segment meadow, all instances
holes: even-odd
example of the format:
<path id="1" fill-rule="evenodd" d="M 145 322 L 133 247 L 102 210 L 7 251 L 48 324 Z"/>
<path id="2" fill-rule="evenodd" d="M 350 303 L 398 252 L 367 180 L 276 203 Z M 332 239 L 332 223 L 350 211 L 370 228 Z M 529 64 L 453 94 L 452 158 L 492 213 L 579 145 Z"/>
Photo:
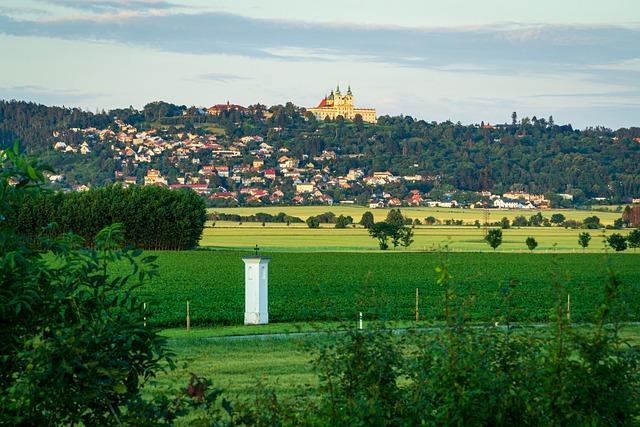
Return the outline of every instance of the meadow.
<path id="1" fill-rule="evenodd" d="M 365 320 L 412 320 L 415 316 L 415 290 L 420 289 L 420 318 L 436 320 L 443 318 L 442 289 L 436 284 L 435 267 L 443 262 L 444 255 L 436 252 L 397 252 L 388 253 L 276 252 L 262 254 L 272 256 L 269 275 L 269 321 L 278 323 L 302 321 L 355 321 L 358 312 L 362 312 Z M 446 257 L 460 296 L 468 301 L 467 313 L 470 320 L 489 323 L 500 317 L 503 300 L 501 291 L 507 283 L 514 285 L 514 301 L 516 319 L 527 322 L 548 321 L 556 294 L 554 283 L 562 284 L 571 296 L 573 320 L 581 322 L 591 321 L 602 294 L 608 266 L 618 272 L 625 285 L 623 295 L 629 310 L 629 318 L 638 320 L 640 312 L 640 278 L 639 257 L 633 253 L 609 254 L 448 253 Z M 150 324 L 165 327 L 185 325 L 186 300 L 190 301 L 192 326 L 242 325 L 244 308 L 244 271 L 241 257 L 248 252 L 200 250 L 180 252 L 157 252 L 160 275 L 139 291 L 148 303 Z"/>
<path id="2" fill-rule="evenodd" d="M 375 221 L 384 221 L 390 208 L 371 209 L 357 205 L 341 205 L 325 206 L 272 206 L 228 208 L 209 208 L 208 213 L 218 212 L 229 214 L 236 214 L 246 216 L 261 212 L 275 215 L 280 212 L 306 220 L 310 216 L 315 216 L 329 211 L 339 215 L 352 216 L 357 223 L 364 212 L 369 211 L 373 213 Z M 537 210 L 489 209 L 489 222 L 495 222 L 505 217 L 512 220 L 517 216 L 523 215 L 527 218 L 539 212 L 547 218 L 556 213 L 562 213 L 567 219 L 581 221 L 585 218 L 595 215 L 599 217 L 602 223 L 606 225 L 611 224 L 617 219 L 621 217 L 621 212 L 593 210 L 561 209 Z M 404 207 L 400 209 L 404 215 L 414 219 L 419 219 L 424 222 L 425 217 L 432 216 L 441 221 L 449 219 L 463 220 L 465 224 L 473 224 L 476 220 L 484 222 L 483 209 L 442 208 L 434 207 Z"/>
<path id="3" fill-rule="evenodd" d="M 303 251 L 307 252 L 328 251 L 378 251 L 377 241 L 369 236 L 368 231 L 360 226 L 343 229 L 336 229 L 333 224 L 322 224 L 319 229 L 310 229 L 304 224 L 291 224 L 267 223 L 263 226 L 259 223 L 237 223 L 216 221 L 214 228 L 211 222 L 204 230 L 200 245 L 219 249 L 248 250 L 257 245 L 267 251 Z M 497 248 L 496 252 L 529 252 L 524 240 L 530 236 L 534 237 L 539 245 L 534 252 L 584 252 L 578 243 L 578 235 L 585 230 L 591 234 L 592 240 L 585 252 L 604 252 L 603 237 L 613 232 L 627 234 L 628 230 L 598 230 L 566 229 L 562 227 L 524 227 L 503 230 L 503 244 Z M 473 227 L 435 226 L 417 226 L 414 230 L 414 243 L 410 246 L 409 251 L 432 251 L 446 243 L 453 252 L 468 252 L 493 251 L 484 239 L 484 229 Z M 406 251 L 398 248 L 396 252 Z"/>
<path id="4" fill-rule="evenodd" d="M 298 395 L 307 395 L 319 381 L 314 362 L 316 349 L 336 338 L 331 336 L 320 335 L 232 339 L 208 339 L 202 337 L 213 331 L 196 329 L 188 333 L 183 330 L 167 330 L 162 333 L 168 337 L 168 346 L 176 353 L 177 369 L 161 373 L 150 383 L 149 393 L 176 396 L 185 388 L 191 372 L 212 379 L 214 387 L 223 388 L 226 397 L 234 401 L 254 399 L 257 388 L 266 387 L 275 390 L 280 398 Z M 621 336 L 631 344 L 640 345 L 640 325 L 627 325 L 621 329 Z M 214 330 L 236 329 L 233 327 L 222 327 Z M 365 330 L 369 327 L 365 322 Z"/>

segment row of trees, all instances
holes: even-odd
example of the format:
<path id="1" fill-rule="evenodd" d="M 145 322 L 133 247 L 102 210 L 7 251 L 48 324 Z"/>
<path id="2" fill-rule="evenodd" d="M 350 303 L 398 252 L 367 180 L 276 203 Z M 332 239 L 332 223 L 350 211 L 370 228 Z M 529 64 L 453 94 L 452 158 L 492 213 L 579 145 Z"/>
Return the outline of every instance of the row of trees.
<path id="1" fill-rule="evenodd" d="M 250 215 L 243 215 L 215 212 L 208 216 L 209 220 L 214 221 L 221 220 L 219 221 L 246 222 L 276 223 L 284 223 L 288 224 L 293 223 L 303 223 L 302 219 L 298 217 L 288 215 L 283 212 L 280 212 L 274 215 L 268 213 L 260 212 Z"/>
<path id="2" fill-rule="evenodd" d="M 626 237 L 618 233 L 613 233 L 605 239 L 607 245 L 617 252 L 626 250 L 629 247 L 635 249 L 640 247 L 640 229 L 635 229 L 629 233 Z M 487 242 L 494 250 L 502 244 L 503 240 L 502 230 L 498 228 L 489 229 L 485 239 Z M 579 233 L 578 239 L 578 243 L 584 250 L 588 247 L 591 240 L 591 235 L 587 232 Z M 529 250 L 533 251 L 538 245 L 538 243 L 534 237 L 527 237 L 525 243 Z"/>
<path id="3" fill-rule="evenodd" d="M 124 228 L 124 242 L 137 248 L 171 250 L 191 249 L 197 246 L 201 236 L 206 218 L 206 209 L 203 201 L 195 192 L 188 190 L 175 191 L 153 186 L 132 186 L 127 189 L 115 184 L 100 188 L 93 188 L 84 192 L 42 192 L 26 195 L 18 209 L 7 221 L 21 234 L 29 237 L 32 243 L 36 243 L 39 236 L 56 237 L 71 232 L 83 238 L 86 246 L 94 246 L 96 235 L 105 227 L 114 223 L 121 223 Z"/>

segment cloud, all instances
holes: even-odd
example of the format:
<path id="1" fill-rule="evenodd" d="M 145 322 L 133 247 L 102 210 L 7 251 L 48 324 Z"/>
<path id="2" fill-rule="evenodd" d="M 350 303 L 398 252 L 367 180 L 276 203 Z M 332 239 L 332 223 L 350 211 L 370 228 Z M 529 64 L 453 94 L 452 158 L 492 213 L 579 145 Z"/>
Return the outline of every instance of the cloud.
<path id="1" fill-rule="evenodd" d="M 213 73 L 208 73 L 202 74 L 195 76 L 195 79 L 200 80 L 205 80 L 217 82 L 224 82 L 224 83 L 228 82 L 246 80 L 251 79 L 248 77 L 236 75 L 227 74 L 219 73 L 211 72 Z"/>
<path id="2" fill-rule="evenodd" d="M 0 18 L 0 32 L 18 36 L 37 36 L 68 39 L 103 40 L 148 47 L 164 51 L 198 54 L 227 54 L 263 58 L 278 58 L 306 60 L 339 60 L 343 58 L 397 64 L 410 67 L 435 68 L 464 63 L 466 68 L 475 67 L 490 69 L 517 70 L 523 67 L 529 70 L 548 70 L 550 66 L 561 67 L 568 64 L 574 67 L 586 67 L 595 64 L 613 63 L 640 57 L 640 44 L 631 42 L 640 38 L 640 30 L 631 28 L 607 27 L 518 26 L 513 24 L 460 30 L 354 27 L 253 19 L 224 13 L 178 14 L 156 11 L 153 17 L 145 7 L 159 4 L 167 6 L 171 3 L 161 2 L 103 0 L 97 3 L 107 12 L 91 17 L 66 18 L 62 21 L 18 21 L 8 17 Z M 117 4 L 132 4 L 142 10 L 125 9 L 104 9 Z"/>
<path id="3" fill-rule="evenodd" d="M 84 92 L 75 90 L 63 89 L 52 89 L 37 85 L 14 85 L 12 86 L 0 86 L 0 99 L 10 100 L 12 99 L 32 101 L 52 105 L 77 105 L 89 101 L 94 102 L 95 100 L 105 96 L 103 93 L 91 92 Z"/>
<path id="4" fill-rule="evenodd" d="M 156 9 L 167 9 L 179 6 L 176 4 L 161 0 L 80 0 L 37 0 L 41 3 L 57 6 L 61 6 L 72 9 L 96 12 L 126 10 L 139 10 L 146 11 Z"/>

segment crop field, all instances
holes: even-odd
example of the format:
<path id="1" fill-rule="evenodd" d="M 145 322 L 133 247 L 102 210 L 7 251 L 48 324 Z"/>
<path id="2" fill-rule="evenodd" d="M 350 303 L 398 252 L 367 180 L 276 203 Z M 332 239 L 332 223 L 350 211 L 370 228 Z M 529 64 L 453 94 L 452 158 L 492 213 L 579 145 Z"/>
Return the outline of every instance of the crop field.
<path id="1" fill-rule="evenodd" d="M 355 228 L 335 229 L 333 224 L 324 224 L 318 229 L 310 229 L 304 224 L 292 224 L 288 227 L 284 224 L 266 223 L 264 227 L 259 223 L 236 223 L 217 221 L 215 227 L 206 227 L 199 245 L 221 249 L 248 250 L 257 245 L 267 251 L 304 251 L 308 252 L 327 251 L 378 251 L 377 241 L 370 237 L 367 230 L 359 226 Z M 583 252 L 578 243 L 578 234 L 587 230 L 593 237 L 586 252 L 604 252 L 603 235 L 611 234 L 611 230 L 596 230 L 566 229 L 562 227 L 523 227 L 503 230 L 503 244 L 495 251 L 502 252 L 528 252 L 524 239 L 530 236 L 534 237 L 539 245 L 534 252 Z M 414 231 L 414 243 L 410 246 L 409 251 L 431 251 L 448 242 L 449 248 L 453 252 L 464 251 L 493 251 L 484 239 L 484 231 L 475 227 L 431 226 L 417 226 Z M 613 230 L 618 233 L 627 234 L 628 230 Z M 405 251 L 399 247 L 396 252 Z"/>
<path id="2" fill-rule="evenodd" d="M 361 311 L 366 320 L 412 320 L 415 315 L 415 289 L 419 289 L 421 319 L 442 319 L 443 309 L 442 288 L 436 284 L 435 269 L 444 254 L 431 252 L 388 253 L 328 252 L 306 253 L 272 252 L 269 281 L 270 305 L 269 314 L 271 322 L 316 321 L 353 321 Z M 515 284 L 514 303 L 517 308 L 516 318 L 522 321 L 548 321 L 556 295 L 553 284 L 555 280 L 565 286 L 571 297 L 574 321 L 590 321 L 601 297 L 608 263 L 618 273 L 625 284 L 622 294 L 631 319 L 639 320 L 640 311 L 640 256 L 630 253 L 612 254 L 607 257 L 603 254 L 449 253 L 448 260 L 458 293 L 467 304 L 466 312 L 472 321 L 492 321 L 499 316 L 503 305 L 500 289 L 509 283 Z M 149 305 L 149 323 L 164 327 L 184 325 L 186 300 L 190 301 L 192 326 L 242 324 L 244 307 L 244 270 L 241 258 L 247 252 L 200 250 L 179 252 L 157 252 L 160 278 L 155 278 L 140 291 Z"/>
<path id="3" fill-rule="evenodd" d="M 371 209 L 356 205 L 336 205 L 334 206 L 275 206 L 228 208 L 208 208 L 209 213 L 217 212 L 229 214 L 236 214 L 246 216 L 261 212 L 275 215 L 280 212 L 306 220 L 310 216 L 315 216 L 329 211 L 339 215 L 352 216 L 357 223 L 365 211 L 372 211 L 375 221 L 383 221 L 390 209 Z M 561 213 L 568 219 L 582 221 L 585 217 L 598 216 L 603 224 L 613 224 L 614 220 L 621 218 L 621 212 L 567 209 L 536 210 L 490 209 L 489 222 L 495 222 L 507 216 L 511 221 L 517 216 L 523 215 L 527 218 L 539 212 L 548 219 L 555 213 Z M 449 219 L 463 220 L 465 224 L 473 224 L 476 220 L 484 222 L 483 209 L 462 209 L 419 207 L 405 207 L 400 209 L 405 216 L 423 221 L 427 217 L 432 216 L 441 221 Z"/>

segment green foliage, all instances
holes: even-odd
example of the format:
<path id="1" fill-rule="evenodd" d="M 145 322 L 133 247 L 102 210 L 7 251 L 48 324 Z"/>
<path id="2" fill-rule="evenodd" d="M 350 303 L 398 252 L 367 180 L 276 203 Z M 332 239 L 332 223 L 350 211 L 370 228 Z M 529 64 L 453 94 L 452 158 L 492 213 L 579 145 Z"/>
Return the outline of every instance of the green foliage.
<path id="1" fill-rule="evenodd" d="M 584 228 L 591 229 L 597 229 L 602 228 L 602 225 L 599 218 L 596 216 L 591 216 L 591 217 L 584 218 L 582 227 Z"/>
<path id="2" fill-rule="evenodd" d="M 413 228 L 407 227 L 403 227 L 400 231 L 400 236 L 401 246 L 408 248 L 414 241 L 413 237 L 414 233 Z"/>
<path id="3" fill-rule="evenodd" d="M 628 234 L 627 238 L 627 242 L 629 247 L 634 249 L 635 252 L 636 248 L 640 247 L 640 229 L 635 229 Z"/>
<path id="4" fill-rule="evenodd" d="M 320 219 L 316 216 L 311 216 L 307 218 L 306 223 L 309 228 L 315 229 L 320 227 Z"/>
<path id="5" fill-rule="evenodd" d="M 289 224 L 294 223 L 303 223 L 302 219 L 298 217 L 288 215 L 283 212 L 279 212 L 275 216 L 268 213 L 259 212 L 252 215 L 243 215 L 215 212 L 207 217 L 208 219 L 214 221 L 218 220 L 222 221 L 239 222 L 255 222 L 278 223 L 285 223 Z"/>
<path id="6" fill-rule="evenodd" d="M 398 229 L 399 229 L 405 225 L 405 218 L 402 214 L 400 210 L 401 209 L 391 209 L 388 213 L 385 222 L 393 226 Z"/>
<path id="7" fill-rule="evenodd" d="M 369 211 L 365 211 L 367 212 L 364 212 L 361 219 L 359 223 L 365 228 L 369 228 L 375 223 L 373 214 Z"/>
<path id="8" fill-rule="evenodd" d="M 584 249 L 586 249 L 589 245 L 591 238 L 591 234 L 587 232 L 583 232 L 579 234 L 578 238 L 578 242 L 580 246 Z"/>
<path id="9" fill-rule="evenodd" d="M 145 328 L 143 302 L 133 294 L 146 279 L 156 274 L 155 257 L 142 256 L 142 250 L 121 249 L 125 235 L 122 225 L 116 223 L 97 232 L 94 238 L 94 249 L 81 248 L 79 237 L 69 233 L 59 238 L 38 237 L 38 242 L 44 253 L 31 250 L 23 244 L 25 240 L 12 225 L 27 196 L 32 197 L 44 179 L 39 166 L 20 154 L 16 148 L 1 153 L 2 171 L 0 178 L 0 330 L 0 382 L 3 392 L 0 396 L 0 424 L 13 425 L 112 425 L 126 422 L 140 409 L 155 413 L 145 422 L 158 422 L 165 408 L 142 400 L 140 394 L 145 382 L 161 370 L 173 365 L 171 354 L 165 350 L 165 342 L 153 329 Z M 111 266 L 118 262 L 121 268 L 114 272 Z"/>
<path id="10" fill-rule="evenodd" d="M 527 237 L 527 240 L 526 238 L 525 242 L 529 250 L 532 251 L 538 246 L 538 242 L 536 241 L 534 237 Z"/>
<path id="11" fill-rule="evenodd" d="M 564 215 L 561 213 L 556 213 L 551 215 L 551 220 L 550 218 L 551 223 L 558 225 L 559 225 L 563 224 L 566 219 L 565 215 Z"/>
<path id="12" fill-rule="evenodd" d="M 485 239 L 491 248 L 495 249 L 502 244 L 502 230 L 500 229 L 490 229 L 485 237 Z"/>
<path id="13" fill-rule="evenodd" d="M 245 406 L 235 418 L 249 424 L 282 425 L 368 425 L 385 426 L 408 425 L 484 425 L 501 426 L 524 425 L 635 425 L 640 415 L 640 350 L 621 338 L 618 313 L 614 308 L 621 305 L 620 292 L 623 283 L 613 271 L 601 287 L 600 306 L 590 328 L 574 328 L 565 316 L 566 289 L 558 282 L 554 288 L 556 303 L 550 308 L 558 315 L 547 329 L 523 327 L 513 328 L 510 321 L 517 299 L 517 286 L 511 282 L 501 287 L 502 303 L 496 318 L 505 324 L 485 327 L 468 326 L 465 313 L 469 300 L 461 296 L 446 259 L 435 268 L 445 323 L 444 327 L 398 335 L 384 329 L 360 330 L 352 329 L 319 348 L 314 362 L 321 382 L 318 388 L 293 399 L 280 398 L 271 390 L 258 387 L 255 407 Z"/>
<path id="14" fill-rule="evenodd" d="M 436 223 L 437 221 L 437 219 L 436 218 L 432 216 L 429 216 L 425 218 L 425 223 L 428 225 L 432 225 Z"/>
<path id="15" fill-rule="evenodd" d="M 503 217 L 500 222 L 500 227 L 503 229 L 509 229 L 510 227 L 510 222 L 508 218 L 504 217 Z"/>
<path id="16" fill-rule="evenodd" d="M 512 222 L 512 226 L 517 227 L 525 227 L 529 225 L 529 223 L 527 219 L 523 216 L 521 215 L 515 217 Z"/>
<path id="17" fill-rule="evenodd" d="M 542 226 L 544 219 L 543 215 L 539 212 L 534 215 L 531 216 L 528 222 L 529 227 L 530 226 L 535 226 L 537 227 Z"/>
<path id="18" fill-rule="evenodd" d="M 404 224 L 408 223 L 411 224 L 411 220 L 403 216 L 400 210 L 391 209 L 389 212 L 385 221 L 373 224 L 369 229 L 369 233 L 371 237 L 378 239 L 380 249 L 384 250 L 388 249 L 388 240 L 391 239 L 394 249 L 399 246 L 407 248 L 413 243 L 413 239 L 414 233 L 412 229 Z"/>
<path id="19" fill-rule="evenodd" d="M 389 238 L 393 236 L 396 232 L 396 228 L 390 224 L 386 222 L 377 222 L 372 225 L 368 230 L 370 235 L 374 238 L 378 239 L 379 247 L 381 250 L 385 250 L 389 248 L 388 242 Z"/>
<path id="20" fill-rule="evenodd" d="M 190 249 L 196 247 L 201 236 L 206 218 L 206 210 L 203 200 L 193 191 L 173 191 L 166 188 L 133 186 L 125 189 L 117 185 L 110 185 L 105 187 L 92 189 L 84 192 L 60 193 L 40 193 L 25 197 L 15 216 L 11 220 L 11 224 L 20 233 L 35 241 L 50 223 L 56 226 L 47 228 L 46 233 L 49 237 L 59 236 L 71 232 L 82 237 L 87 245 L 92 246 L 99 230 L 113 223 L 121 223 L 124 227 L 124 244 L 147 249 Z"/>
<path id="21" fill-rule="evenodd" d="M 618 233 L 612 233 L 606 240 L 608 245 L 612 248 L 617 252 L 627 250 L 627 243 L 626 238 L 622 235 Z"/>
<path id="22" fill-rule="evenodd" d="M 349 225 L 353 223 L 353 218 L 350 216 L 348 216 L 341 215 L 336 218 L 335 227 L 336 228 L 345 228 Z"/>

